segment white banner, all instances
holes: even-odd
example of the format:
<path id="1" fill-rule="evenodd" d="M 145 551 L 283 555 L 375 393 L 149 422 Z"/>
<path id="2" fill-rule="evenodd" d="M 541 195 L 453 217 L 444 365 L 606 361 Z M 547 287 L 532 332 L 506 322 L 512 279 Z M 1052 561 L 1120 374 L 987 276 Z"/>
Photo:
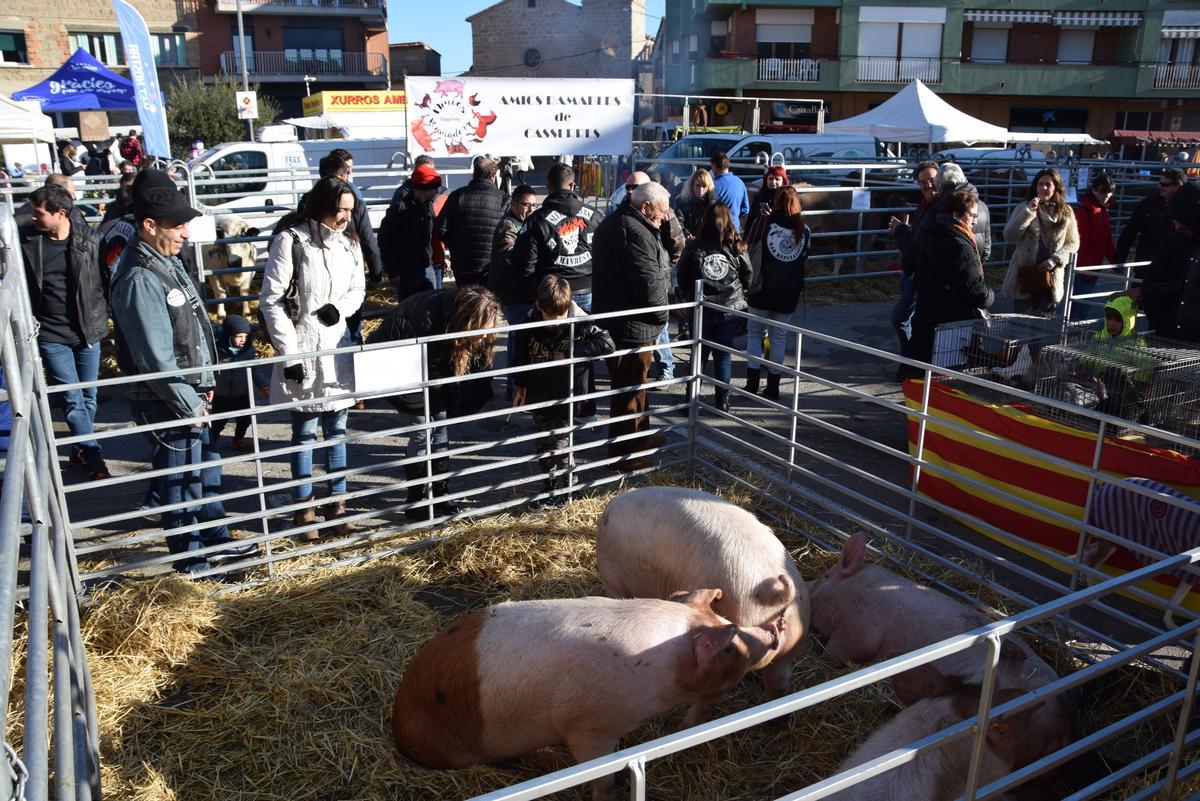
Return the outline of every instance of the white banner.
<path id="1" fill-rule="evenodd" d="M 633 79 L 551 79 L 462 77 L 449 79 L 410 76 L 406 78 L 406 90 L 409 100 L 407 149 L 411 156 L 426 154 L 437 156 L 490 154 L 497 156 L 572 155 L 628 155 L 632 146 L 634 99 Z"/>

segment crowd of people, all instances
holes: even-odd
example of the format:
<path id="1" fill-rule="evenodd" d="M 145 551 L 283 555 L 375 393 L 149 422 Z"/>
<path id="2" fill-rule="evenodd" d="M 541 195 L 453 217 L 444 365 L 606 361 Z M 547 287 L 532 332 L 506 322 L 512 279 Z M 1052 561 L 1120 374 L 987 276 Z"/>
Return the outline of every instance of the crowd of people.
<path id="1" fill-rule="evenodd" d="M 193 276 L 188 224 L 199 214 L 164 172 L 122 162 L 120 188 L 100 228 L 92 229 L 75 207 L 71 177 L 56 174 L 31 195 L 22 244 L 47 378 L 56 385 L 94 382 L 111 315 L 121 372 L 152 377 L 128 386 L 131 417 L 137 423 L 170 424 L 150 431 L 156 471 L 146 505 L 159 507 L 177 569 L 191 573 L 254 550 L 233 540 L 222 520 L 217 442 L 227 423 L 233 427 L 232 448 L 246 451 L 247 417 L 206 422 L 206 416 L 247 410 L 254 392 L 287 407 L 291 420 L 292 522 L 301 541 L 353 531 L 345 504 L 348 410 L 353 407 L 354 365 L 349 355 L 324 353 L 361 342 L 360 313 L 369 286 L 387 279 L 395 303 L 371 341 L 450 335 L 428 347 L 428 378 L 461 380 L 389 399 L 404 425 L 419 427 L 407 440 L 408 517 L 416 520 L 457 511 L 446 497 L 451 418 L 477 412 L 493 397 L 490 379 L 469 377 L 492 368 L 495 325 L 563 320 L 558 324 L 509 334 L 507 364 L 533 368 L 509 378 L 505 401 L 531 410 L 548 491 L 564 489 L 572 466 L 563 451 L 570 396 L 594 394 L 596 368 L 605 359 L 611 386 L 606 452 L 620 471 L 649 468 L 645 453 L 663 442 L 649 432 L 647 384 L 671 376 L 668 302 L 693 299 L 697 281 L 708 298 L 732 311 L 707 309 L 701 319 L 716 380 L 714 406 L 728 413 L 733 345 L 741 319 L 731 312 L 748 310 L 746 391 L 777 400 L 787 337 L 782 328 L 801 300 L 811 236 L 802 214 L 802 199 L 782 167 L 767 168 L 752 200 L 722 152 L 693 174 L 676 197 L 644 171 L 627 176 L 624 200 L 606 215 L 578 195 L 572 166 L 557 162 L 547 171 L 544 201 L 526 184 L 505 193 L 498 185 L 499 163 L 476 158 L 470 184 L 448 193 L 434 160 L 422 156 L 393 197 L 376 236 L 353 180 L 353 158 L 337 149 L 320 161 L 320 179 L 274 230 L 262 282 L 258 320 L 280 360 L 270 372 L 255 368 L 250 320 L 232 314 L 215 330 Z M 1140 301 L 1158 332 L 1200 342 L 1200 189 L 1173 168 L 1162 172 L 1159 194 L 1143 201 L 1115 244 L 1108 208 L 1115 187 L 1105 174 L 1096 175 L 1079 209 L 1069 209 L 1057 170 L 1041 169 L 1003 228 L 1012 249 L 1001 291 L 1022 310 L 1046 315 L 1062 303 L 1064 270 L 1075 252 L 1083 265 L 1154 254 L 1139 286 L 1123 294 L 1129 306 Z M 888 225 L 902 254 L 903 290 L 894 316 L 903 354 L 929 362 L 937 325 L 980 315 L 996 298 L 982 270 L 992 250 L 990 212 L 957 164 L 923 162 L 914 171 L 922 196 L 916 210 Z M 94 388 L 61 393 L 67 425 L 75 436 L 91 434 L 97 408 Z M 99 480 L 110 475 L 100 446 L 94 439 L 73 447 L 69 461 Z M 574 409 L 576 420 L 594 420 L 596 402 L 586 399 Z M 320 449 L 328 479 L 314 487 L 313 460 Z M 613 314 L 593 324 L 568 321 L 592 313 Z M 1130 311 L 1122 306 L 1116 332 L 1125 329 Z M 223 362 L 245 363 L 245 369 L 215 370 Z"/>
<path id="2" fill-rule="evenodd" d="M 1066 271 L 1073 256 L 1078 268 L 1130 262 L 1150 262 L 1133 268 L 1137 283 L 1119 294 L 1132 300 L 1134 316 L 1139 302 L 1152 330 L 1161 336 L 1200 343 L 1200 188 L 1175 167 L 1160 171 L 1158 191 L 1140 201 L 1115 243 L 1110 208 L 1117 186 L 1106 172 L 1094 174 L 1076 209 L 1067 204 L 1064 182 L 1058 170 L 1047 167 L 1034 174 L 1023 201 L 1014 207 L 1003 228 L 1003 238 L 1010 246 L 1008 264 L 998 290 L 1021 313 L 1049 316 L 1059 313 L 1064 302 Z M 919 162 L 913 173 L 922 195 L 913 213 L 889 219 L 889 229 L 901 255 L 901 294 L 892 315 L 901 355 L 925 362 L 933 362 L 936 326 L 985 316 L 998 294 L 987 284 L 984 269 L 992 250 L 990 212 L 957 163 Z M 1086 293 L 1097 284 L 1095 271 L 1077 274 L 1077 291 Z M 922 376 L 918 368 L 901 365 L 897 378 Z M 1077 304 L 1071 317 L 1083 317 Z"/>

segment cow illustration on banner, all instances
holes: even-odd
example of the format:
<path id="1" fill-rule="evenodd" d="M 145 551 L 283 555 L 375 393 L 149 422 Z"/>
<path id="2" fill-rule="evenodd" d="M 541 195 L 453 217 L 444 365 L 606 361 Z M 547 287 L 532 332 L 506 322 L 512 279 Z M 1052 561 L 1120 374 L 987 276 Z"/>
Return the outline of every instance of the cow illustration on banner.
<path id="1" fill-rule="evenodd" d="M 406 80 L 406 93 L 409 98 L 408 151 L 412 155 L 474 155 L 486 153 L 518 156 L 626 154 L 631 150 L 634 103 L 633 80 L 603 79 L 565 80 L 463 77 L 452 79 L 410 76 Z"/>

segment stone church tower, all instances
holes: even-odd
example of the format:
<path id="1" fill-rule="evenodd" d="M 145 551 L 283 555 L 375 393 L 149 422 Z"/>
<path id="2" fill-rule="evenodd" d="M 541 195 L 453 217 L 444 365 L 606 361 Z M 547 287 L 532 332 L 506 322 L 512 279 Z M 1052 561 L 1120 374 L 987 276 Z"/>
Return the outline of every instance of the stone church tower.
<path id="1" fill-rule="evenodd" d="M 486 76 L 565 78 L 636 78 L 638 68 L 635 61 L 645 46 L 645 0 L 582 0 L 582 6 L 563 0 L 502 0 L 470 17 L 473 36 L 473 66 L 467 75 Z"/>

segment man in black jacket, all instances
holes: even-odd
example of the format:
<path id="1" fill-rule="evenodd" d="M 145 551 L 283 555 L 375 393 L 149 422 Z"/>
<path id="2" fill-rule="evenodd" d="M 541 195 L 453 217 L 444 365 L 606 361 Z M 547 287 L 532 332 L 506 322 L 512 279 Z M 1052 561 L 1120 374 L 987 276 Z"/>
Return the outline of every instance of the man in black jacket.
<path id="1" fill-rule="evenodd" d="M 918 164 L 913 173 L 914 178 L 921 190 L 921 197 L 917 207 L 911 214 L 906 214 L 903 220 L 893 216 L 889 219 L 888 228 L 901 254 L 902 269 L 901 284 L 901 294 L 892 312 L 892 325 L 898 336 L 900 354 L 908 357 L 912 318 L 915 306 L 916 290 L 912 278 L 915 262 L 916 250 L 915 241 L 928 211 L 935 203 L 938 193 L 936 181 L 939 166 L 931 161 L 923 161 Z M 904 372 L 901 366 L 898 376 Z"/>
<path id="2" fill-rule="evenodd" d="M 437 218 L 436 224 L 442 243 L 449 248 L 456 285 L 463 286 L 474 284 L 487 285 L 494 234 L 508 206 L 509 196 L 496 186 L 497 163 L 483 157 L 475 159 L 472 181 L 466 186 L 451 192 Z"/>
<path id="3" fill-rule="evenodd" d="M 441 288 L 441 269 L 434 267 L 433 235 L 435 215 L 433 204 L 442 182 L 440 176 L 431 164 L 422 164 L 414 169 L 406 184 L 398 190 L 380 226 L 378 239 L 384 268 L 390 279 L 399 302 L 421 291 Z M 406 192 L 402 192 L 406 185 L 410 189 Z"/>
<path id="4" fill-rule="evenodd" d="M 100 266 L 98 236 L 74 209 L 71 195 L 60 185 L 48 184 L 33 192 L 30 198 L 31 224 L 22 230 L 22 245 L 33 311 L 39 323 L 38 342 L 50 385 L 96 381 L 98 377 L 101 339 L 108 335 L 107 278 Z M 92 434 L 97 402 L 95 386 L 58 394 L 70 432 L 73 436 Z M 90 440 L 73 446 L 70 463 L 89 473 L 94 480 L 110 476 L 98 441 Z"/>
<path id="5" fill-rule="evenodd" d="M 1137 206 L 1117 240 L 1115 262 L 1122 263 L 1130 260 L 1130 253 L 1134 253 L 1133 261 L 1149 261 L 1154 258 L 1159 247 L 1175 229 L 1173 221 L 1167 209 L 1167 204 L 1187 179 L 1181 169 L 1167 168 L 1162 171 L 1157 192 L 1144 198 Z M 1135 275 L 1141 279 L 1148 267 L 1135 268 Z"/>
<path id="6" fill-rule="evenodd" d="M 533 305 L 526 301 L 536 283 L 533 275 L 513 268 L 511 257 L 518 234 L 522 229 L 525 221 L 537 206 L 535 193 L 532 187 L 523 184 L 515 189 L 508 209 L 495 229 L 493 236 L 491 261 L 488 272 L 488 287 L 498 297 L 506 323 L 517 324 L 524 322 Z M 513 366 L 513 336 L 508 335 L 506 349 L 508 367 Z M 514 387 L 514 377 L 510 375 L 507 379 L 506 399 L 511 400 Z"/>
<path id="7" fill-rule="evenodd" d="M 1151 329 L 1164 336 L 1200 343 L 1200 185 L 1186 182 L 1166 204 L 1167 212 L 1179 228 L 1164 240 L 1150 265 L 1143 269 L 1143 283 L 1131 289 L 1128 293 L 1140 302 L 1149 320 Z"/>
<path id="8" fill-rule="evenodd" d="M 595 312 L 602 313 L 666 304 L 670 285 L 670 265 L 659 231 L 669 211 L 669 192 L 659 184 L 649 183 L 636 187 L 629 206 L 622 206 L 605 220 L 595 234 Z M 639 437 L 616 442 L 615 438 L 636 433 L 648 427 L 648 406 L 644 389 L 612 395 L 609 416 L 639 415 L 632 419 L 609 423 L 609 457 L 626 456 L 616 467 L 625 470 L 639 470 L 652 466 L 646 458 L 627 458 L 630 453 L 660 446 L 664 440 L 660 435 Z M 604 320 L 600 323 L 611 333 L 618 350 L 653 346 L 667 321 L 667 312 L 655 311 Z M 608 365 L 613 388 L 635 386 L 647 382 L 652 356 L 652 349 L 636 353 L 610 357 Z"/>

